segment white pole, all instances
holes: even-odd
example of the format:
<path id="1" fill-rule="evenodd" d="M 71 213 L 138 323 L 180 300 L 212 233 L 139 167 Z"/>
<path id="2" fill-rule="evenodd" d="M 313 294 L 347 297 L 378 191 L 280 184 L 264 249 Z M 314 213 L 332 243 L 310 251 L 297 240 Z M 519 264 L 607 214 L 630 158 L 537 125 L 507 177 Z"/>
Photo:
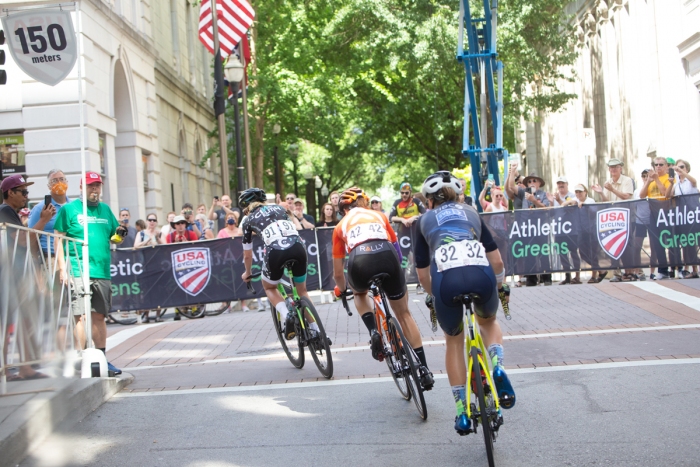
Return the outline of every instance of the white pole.
<path id="1" fill-rule="evenodd" d="M 76 16 L 77 24 L 76 33 L 77 59 L 78 88 L 80 145 L 81 165 L 81 184 L 83 187 L 82 199 L 83 203 L 83 228 L 84 242 L 82 246 L 82 262 L 83 270 L 82 275 L 84 298 L 85 322 L 86 348 L 95 348 L 92 341 L 91 316 L 90 277 L 88 236 L 87 187 L 85 184 L 86 174 L 85 142 L 84 139 L 84 124 L 82 80 L 82 58 L 81 35 L 82 28 L 81 15 L 81 5 L 79 1 L 76 4 Z"/>

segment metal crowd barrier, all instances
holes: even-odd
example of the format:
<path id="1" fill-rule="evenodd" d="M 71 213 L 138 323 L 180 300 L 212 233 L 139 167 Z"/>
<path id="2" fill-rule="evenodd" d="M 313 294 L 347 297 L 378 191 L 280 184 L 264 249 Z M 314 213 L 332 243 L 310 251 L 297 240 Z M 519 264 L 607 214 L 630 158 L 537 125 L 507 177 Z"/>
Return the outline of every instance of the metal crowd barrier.
<path id="1" fill-rule="evenodd" d="M 2 341 L 0 348 L 0 395 L 6 394 L 8 377 L 14 379 L 22 367 L 31 366 L 33 370 L 50 377 L 75 375 L 74 364 L 77 357 L 74 324 L 70 310 L 71 288 L 60 280 L 57 259 L 49 247 L 45 253 L 40 246 L 43 237 L 48 246 L 62 241 L 64 251 L 72 250 L 79 251 L 82 241 L 0 222 L 0 334 Z M 66 266 L 69 282 L 71 278 L 71 265 L 68 257 Z"/>

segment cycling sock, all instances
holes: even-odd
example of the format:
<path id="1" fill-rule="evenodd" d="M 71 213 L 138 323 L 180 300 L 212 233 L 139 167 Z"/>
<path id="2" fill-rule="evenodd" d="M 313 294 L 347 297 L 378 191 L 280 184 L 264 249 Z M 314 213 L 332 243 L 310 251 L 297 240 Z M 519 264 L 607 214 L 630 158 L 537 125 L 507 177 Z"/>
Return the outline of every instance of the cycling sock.
<path id="1" fill-rule="evenodd" d="M 374 315 L 372 312 L 368 312 L 362 315 L 362 319 L 368 330 L 370 334 L 371 334 L 373 330 L 376 330 L 376 323 Z"/>
<path id="2" fill-rule="evenodd" d="M 489 346 L 488 351 L 489 355 L 492 360 L 493 367 L 497 365 L 503 367 L 504 352 L 502 344 L 493 344 Z"/>
<path id="3" fill-rule="evenodd" d="M 427 364 L 423 346 L 419 347 L 414 349 L 414 350 L 420 361 L 421 365 L 427 368 Z"/>
<path id="4" fill-rule="evenodd" d="M 455 402 L 456 403 L 457 413 L 458 416 L 462 414 L 466 413 L 465 405 L 466 397 L 466 389 L 465 385 L 458 385 L 451 387 Z"/>
<path id="5" fill-rule="evenodd" d="M 279 315 L 280 322 L 282 326 L 284 326 L 284 322 L 288 313 L 288 310 L 285 302 L 283 301 L 278 303 L 275 307 Z"/>

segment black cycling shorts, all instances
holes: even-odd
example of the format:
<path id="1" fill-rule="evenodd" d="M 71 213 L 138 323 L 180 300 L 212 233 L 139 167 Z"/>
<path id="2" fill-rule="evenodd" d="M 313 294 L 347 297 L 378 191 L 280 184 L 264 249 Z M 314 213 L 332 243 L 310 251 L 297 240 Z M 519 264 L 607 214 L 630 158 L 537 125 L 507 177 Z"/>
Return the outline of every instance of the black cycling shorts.
<path id="1" fill-rule="evenodd" d="M 292 270 L 292 275 L 295 282 L 300 283 L 305 281 L 307 270 L 307 256 L 304 244 L 296 241 L 293 245 L 286 249 L 275 249 L 268 247 L 269 249 L 262 273 L 264 280 L 269 283 L 274 284 L 278 283 L 284 274 L 284 264 L 291 260 L 295 260 Z"/>
<path id="2" fill-rule="evenodd" d="M 459 335 L 463 329 L 464 305 L 460 302 L 453 302 L 454 297 L 463 294 L 478 294 L 480 299 L 474 303 L 477 316 L 487 319 L 493 317 L 497 313 L 499 301 L 496 278 L 491 266 L 467 266 L 450 269 L 439 273 L 433 261 L 431 267 L 432 290 L 437 318 L 441 327 L 446 334 L 452 336 Z"/>
<path id="3" fill-rule="evenodd" d="M 385 273 L 390 276 L 382 282 L 382 287 L 388 299 L 393 300 L 401 299 L 407 291 L 404 273 L 399 262 L 398 255 L 393 245 L 385 240 L 372 240 L 357 246 L 350 252 L 347 268 L 347 276 L 350 287 L 356 292 L 363 293 L 368 291 L 370 279 L 378 274 Z"/>

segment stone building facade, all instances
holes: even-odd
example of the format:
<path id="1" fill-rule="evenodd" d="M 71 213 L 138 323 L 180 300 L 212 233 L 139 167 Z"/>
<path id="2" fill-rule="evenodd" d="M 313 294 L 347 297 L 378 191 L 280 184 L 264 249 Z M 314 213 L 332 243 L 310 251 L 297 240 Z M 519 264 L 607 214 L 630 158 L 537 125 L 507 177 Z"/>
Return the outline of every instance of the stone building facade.
<path id="1" fill-rule="evenodd" d="M 651 157 L 658 156 L 687 159 L 700 170 L 700 0 L 576 0 L 568 6 L 577 26 L 577 38 L 580 54 L 574 66 L 575 82 L 562 84 L 566 91 L 578 95 L 558 113 L 542 115 L 530 122 L 523 122 L 516 139 L 519 145 L 515 150 L 526 153 L 526 171 L 537 173 L 545 178 L 549 191 L 558 176 L 566 176 L 570 184 L 583 183 L 587 185 L 604 182 L 608 177 L 606 161 L 614 157 L 625 162 L 625 173 L 640 183 L 642 170 L 651 166 Z"/>
<path id="2" fill-rule="evenodd" d="M 186 0 L 84 0 L 79 3 L 81 12 L 73 12 L 73 22 L 77 30 L 79 13 L 81 26 L 81 56 L 78 63 L 82 63 L 87 169 L 102 173 L 105 178 L 104 199 L 115 212 L 124 207 L 131 209 L 132 220 L 145 217 L 148 212 L 156 212 L 162 222 L 167 211 L 179 211 L 183 202 L 208 202 L 221 191 L 219 164 L 213 161 L 203 167 L 199 164 L 211 143 L 207 135 L 213 127 L 211 57 L 197 38 L 199 9 Z M 23 136 L 27 176 L 36 183 L 29 194 L 34 202 L 44 197 L 48 169 L 60 168 L 69 176 L 70 196 L 78 196 L 80 156 L 77 65 L 64 81 L 53 87 L 36 82 L 20 71 L 9 58 L 7 65 L 8 82 L 0 91 L 0 136 L 14 134 Z"/>

